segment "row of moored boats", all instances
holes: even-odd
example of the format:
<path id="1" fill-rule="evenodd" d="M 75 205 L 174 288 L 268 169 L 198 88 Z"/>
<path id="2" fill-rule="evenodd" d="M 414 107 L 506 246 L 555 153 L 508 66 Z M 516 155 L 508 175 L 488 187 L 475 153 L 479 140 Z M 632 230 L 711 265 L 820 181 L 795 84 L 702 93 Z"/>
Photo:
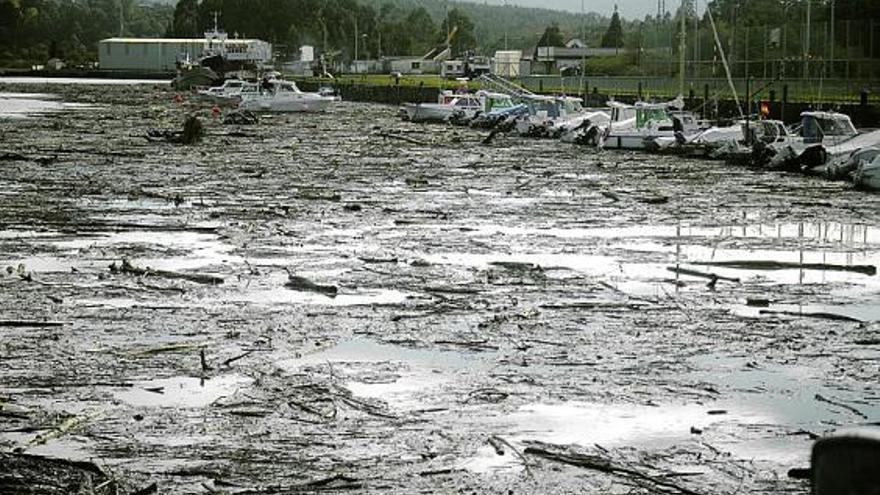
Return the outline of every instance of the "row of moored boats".
<path id="1" fill-rule="evenodd" d="M 745 117 L 722 125 L 712 124 L 700 119 L 695 113 L 684 110 L 682 98 L 667 102 L 626 104 L 612 101 L 602 108 L 584 108 L 581 98 L 539 95 L 514 87 L 509 91 L 443 91 L 437 103 L 405 104 L 400 111 L 401 118 L 414 122 L 437 122 L 468 126 L 535 138 L 550 138 L 602 149 L 620 149 L 706 157 L 770 169 L 795 171 L 836 180 L 850 180 L 858 187 L 870 190 L 880 190 L 880 131 L 859 132 L 847 115 L 835 112 L 809 111 L 801 114 L 801 123 L 791 127 L 778 120 Z M 498 80 L 487 79 L 485 86 L 490 86 Z"/>
<path id="2" fill-rule="evenodd" d="M 238 108 L 242 110 L 264 112 L 321 112 L 326 110 L 332 103 L 338 99 L 332 92 L 326 91 L 315 93 L 301 91 L 294 82 L 272 77 L 265 77 L 261 82 L 253 82 L 240 79 L 227 79 L 222 85 L 198 90 L 196 94 L 198 98 L 209 103 L 221 106 Z"/>

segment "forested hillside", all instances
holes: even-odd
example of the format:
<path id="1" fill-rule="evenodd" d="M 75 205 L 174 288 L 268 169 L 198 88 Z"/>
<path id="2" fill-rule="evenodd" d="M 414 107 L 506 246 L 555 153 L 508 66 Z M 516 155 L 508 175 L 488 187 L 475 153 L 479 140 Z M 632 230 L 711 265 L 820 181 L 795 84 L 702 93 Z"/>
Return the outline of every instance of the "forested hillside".
<path id="1" fill-rule="evenodd" d="M 216 12 L 222 27 L 235 36 L 261 38 L 274 44 L 281 59 L 293 55 L 301 44 L 312 44 L 320 51 L 348 61 L 354 56 L 356 38 L 360 58 L 384 56 L 422 55 L 444 40 L 451 25 L 459 28 L 452 47 L 455 53 L 470 52 L 487 55 L 505 47 L 532 51 L 546 32 L 552 32 L 555 43 L 582 36 L 589 46 L 622 46 L 620 55 L 614 59 L 590 61 L 592 72 L 608 74 L 636 74 L 677 72 L 679 11 L 667 13 L 659 19 L 624 20 L 609 34 L 610 12 L 581 14 L 551 10 L 442 0 L 179 0 L 23 0 L 0 0 L 0 66 L 29 65 L 55 56 L 74 63 L 95 60 L 97 41 L 112 36 L 158 37 L 163 36 L 198 37 L 211 26 Z M 799 59 L 809 60 L 801 66 L 835 60 L 824 68 L 830 72 L 840 69 L 848 74 L 855 63 L 867 66 L 880 56 L 880 0 L 812 0 L 808 37 L 806 0 L 713 0 L 710 4 L 735 73 L 748 72 L 757 63 L 763 72 L 803 70 L 795 65 Z M 703 12 L 698 20 L 693 14 L 693 0 L 688 1 L 687 53 L 695 76 L 701 70 L 717 73 L 714 37 L 708 19 Z M 811 39 L 809 54 L 804 53 L 805 39 Z M 845 56 L 854 60 L 853 64 L 840 62 Z M 835 5 L 833 30 L 831 6 Z"/>
<path id="2" fill-rule="evenodd" d="M 172 18 L 173 6 L 165 4 L 140 4 L 133 0 L 0 0 L 0 66 L 27 66 L 34 63 L 45 63 L 50 57 L 58 57 L 75 64 L 95 60 L 97 43 L 100 39 L 121 34 L 129 36 L 157 37 L 164 34 Z"/>

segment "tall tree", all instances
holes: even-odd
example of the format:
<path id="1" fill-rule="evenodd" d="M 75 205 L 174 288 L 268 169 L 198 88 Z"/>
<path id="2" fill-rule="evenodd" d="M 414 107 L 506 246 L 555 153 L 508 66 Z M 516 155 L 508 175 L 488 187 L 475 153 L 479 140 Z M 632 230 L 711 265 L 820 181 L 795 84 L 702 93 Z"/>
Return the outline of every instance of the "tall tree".
<path id="1" fill-rule="evenodd" d="M 198 0 L 179 0 L 175 8 L 172 25 L 172 31 L 170 34 L 175 37 L 189 38 L 199 36 L 200 27 L 199 18 L 199 9 Z"/>
<path id="2" fill-rule="evenodd" d="M 606 48 L 622 48 L 624 45 L 624 38 L 622 26 L 618 11 L 616 6 L 610 22 L 608 29 L 601 39 L 601 47 Z"/>
<path id="3" fill-rule="evenodd" d="M 446 42 L 447 33 L 453 33 L 451 44 L 452 56 L 458 57 L 475 50 L 477 46 L 476 38 L 474 32 L 474 24 L 464 12 L 458 8 L 453 8 L 447 15 L 441 24 L 438 40 L 441 42 Z"/>
<path id="4" fill-rule="evenodd" d="M 562 33 L 557 23 L 554 23 L 547 27 L 544 32 L 538 43 L 538 46 L 547 47 L 545 46 L 560 47 L 565 46 L 565 41 Z"/>
<path id="5" fill-rule="evenodd" d="M 436 25 L 430 15 L 424 7 L 418 7 L 410 12 L 405 18 L 403 28 L 411 42 L 411 47 L 407 54 L 424 54 L 428 52 L 436 45 L 436 41 L 438 37 L 438 30 Z M 445 24 L 442 30 L 443 41 L 445 41 L 446 31 Z"/>

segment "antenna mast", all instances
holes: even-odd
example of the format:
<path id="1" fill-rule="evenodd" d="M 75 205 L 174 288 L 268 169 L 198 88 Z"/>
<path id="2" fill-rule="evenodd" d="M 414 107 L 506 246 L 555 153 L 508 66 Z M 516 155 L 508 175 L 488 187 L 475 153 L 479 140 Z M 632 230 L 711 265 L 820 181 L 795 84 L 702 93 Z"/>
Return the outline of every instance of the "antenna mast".
<path id="1" fill-rule="evenodd" d="M 686 4 L 687 0 L 682 0 L 680 14 L 681 20 L 679 51 L 679 95 L 684 97 L 686 61 L 685 59 L 686 45 Z"/>

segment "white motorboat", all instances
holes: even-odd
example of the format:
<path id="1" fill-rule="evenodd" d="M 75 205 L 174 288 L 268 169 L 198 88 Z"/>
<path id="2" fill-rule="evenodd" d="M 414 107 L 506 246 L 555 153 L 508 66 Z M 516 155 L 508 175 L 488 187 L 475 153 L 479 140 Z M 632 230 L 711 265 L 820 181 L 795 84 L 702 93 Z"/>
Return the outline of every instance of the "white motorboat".
<path id="1" fill-rule="evenodd" d="M 873 191 L 880 191 L 880 155 L 876 154 L 871 162 L 862 162 L 855 171 L 853 175 L 853 181 L 856 187 L 861 189 Z"/>
<path id="2" fill-rule="evenodd" d="M 763 165 L 772 169 L 792 168 L 801 169 L 805 167 L 814 169 L 823 167 L 829 163 L 829 157 L 847 155 L 858 149 L 880 142 L 880 134 L 873 136 L 869 134 L 860 135 L 848 116 L 842 113 L 809 111 L 801 113 L 801 124 L 796 130 L 795 135 L 790 139 L 767 146 Z"/>
<path id="3" fill-rule="evenodd" d="M 255 86 L 255 84 L 238 79 L 227 79 L 222 85 L 198 90 L 196 94 L 198 99 L 215 104 L 229 106 L 236 106 L 240 104 L 242 90 L 248 86 Z"/>
<path id="4" fill-rule="evenodd" d="M 506 94 L 486 91 L 481 91 L 474 93 L 459 93 L 451 91 L 443 91 L 439 96 L 438 102 L 433 104 L 429 103 L 414 104 L 410 103 L 404 105 L 401 112 L 403 119 L 414 122 L 448 122 L 455 113 L 468 120 L 473 118 L 478 112 L 487 113 L 495 110 L 512 107 L 515 105 L 510 96 Z"/>
<path id="5" fill-rule="evenodd" d="M 325 110 L 335 101 L 334 97 L 323 96 L 317 93 L 302 92 L 292 81 L 278 80 L 265 80 L 262 84 L 242 87 L 240 108 L 251 111 L 286 112 L 321 112 Z"/>
<path id="6" fill-rule="evenodd" d="M 670 110 L 674 108 L 681 108 L 684 103 L 677 100 L 669 103 L 657 104 L 638 103 L 634 106 L 635 118 L 618 121 L 617 125 L 612 124 L 606 127 L 605 132 L 600 135 L 599 146 L 604 148 L 615 149 L 640 149 L 656 148 L 655 138 L 673 137 L 682 140 L 701 131 L 698 120 L 693 113 L 680 110 Z"/>
<path id="7" fill-rule="evenodd" d="M 768 145 L 794 141 L 794 137 L 781 120 L 740 120 L 728 126 L 714 126 L 692 135 L 681 141 L 675 137 L 666 137 L 656 138 L 654 142 L 658 150 L 672 152 L 679 151 L 707 156 L 711 158 L 735 158 L 740 161 L 747 156 L 751 157 L 752 149 L 749 145 L 754 144 L 762 149 Z"/>
<path id="8" fill-rule="evenodd" d="M 847 155 L 832 158 L 829 163 L 825 166 L 823 171 L 826 178 L 832 180 L 848 180 L 853 178 L 856 171 L 871 164 L 880 153 L 880 148 L 873 146 L 863 148 L 859 149 Z"/>
<path id="9" fill-rule="evenodd" d="M 525 95 L 521 97 L 528 109 L 528 115 L 521 118 L 516 123 L 515 130 L 520 136 L 533 137 L 561 138 L 567 142 L 574 142 L 576 138 L 575 134 L 587 124 L 594 125 L 607 124 L 610 120 L 610 114 L 606 111 L 584 109 L 582 98 L 567 96 L 555 96 Z"/>

